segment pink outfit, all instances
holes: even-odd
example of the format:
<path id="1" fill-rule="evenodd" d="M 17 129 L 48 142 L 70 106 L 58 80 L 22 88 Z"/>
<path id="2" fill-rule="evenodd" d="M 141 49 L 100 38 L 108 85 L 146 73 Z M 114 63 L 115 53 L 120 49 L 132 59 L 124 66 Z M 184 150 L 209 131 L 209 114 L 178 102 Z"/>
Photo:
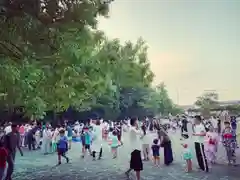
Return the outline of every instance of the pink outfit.
<path id="1" fill-rule="evenodd" d="M 207 132 L 205 142 L 205 150 L 206 156 L 208 160 L 208 161 L 213 162 L 215 162 L 216 158 L 218 143 L 219 140 L 218 137 L 217 133 L 213 132 Z"/>
<path id="2" fill-rule="evenodd" d="M 24 126 L 20 126 L 19 128 L 19 132 L 22 136 L 23 135 L 25 131 Z"/>

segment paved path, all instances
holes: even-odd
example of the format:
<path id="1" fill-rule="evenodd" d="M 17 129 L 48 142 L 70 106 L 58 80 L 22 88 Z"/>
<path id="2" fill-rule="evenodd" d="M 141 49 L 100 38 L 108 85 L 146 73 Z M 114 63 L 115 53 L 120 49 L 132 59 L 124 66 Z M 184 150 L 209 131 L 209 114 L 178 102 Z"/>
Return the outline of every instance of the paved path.
<path id="1" fill-rule="evenodd" d="M 104 158 L 99 161 L 94 161 L 89 157 L 82 159 L 80 158 L 81 146 L 79 143 L 75 143 L 72 149 L 68 154 L 71 160 L 69 164 L 64 163 L 59 166 L 54 166 L 57 162 L 57 155 L 41 155 L 39 151 L 33 152 L 25 152 L 23 157 L 18 156 L 16 160 L 16 170 L 13 180 L 62 180 L 109 180 L 126 180 L 124 173 L 129 166 L 128 147 L 124 146 L 120 148 L 118 159 L 113 160 L 111 157 L 110 150 L 107 144 L 104 145 Z M 159 168 L 153 166 L 151 162 L 144 162 L 144 171 L 142 171 L 142 180 L 159 180 L 157 179 L 165 180 L 195 180 L 199 179 L 206 180 L 239 180 L 240 172 L 236 172 L 240 167 L 227 167 L 224 163 L 224 153 L 220 147 L 219 158 L 221 165 L 217 165 L 211 168 L 211 173 L 206 173 L 195 170 L 191 173 L 185 173 L 183 165 L 184 163 L 181 157 L 181 141 L 179 141 L 180 133 L 178 132 L 172 136 L 172 141 L 174 153 L 174 164 L 168 167 L 163 165 Z M 194 158 L 194 165 L 196 168 L 196 162 Z"/>

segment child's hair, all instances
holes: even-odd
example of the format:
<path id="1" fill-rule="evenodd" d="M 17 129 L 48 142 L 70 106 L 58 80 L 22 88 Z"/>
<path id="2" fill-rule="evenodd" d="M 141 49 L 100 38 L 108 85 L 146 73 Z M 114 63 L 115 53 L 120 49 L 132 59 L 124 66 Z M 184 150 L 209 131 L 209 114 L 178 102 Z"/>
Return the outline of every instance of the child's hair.
<path id="1" fill-rule="evenodd" d="M 114 130 L 112 133 L 112 135 L 117 136 L 117 131 Z"/>
<path id="2" fill-rule="evenodd" d="M 59 132 L 60 134 L 64 134 L 65 132 L 64 128 L 63 130 L 62 128 Z"/>
<path id="3" fill-rule="evenodd" d="M 225 121 L 224 124 L 225 125 L 230 125 L 230 122 L 229 121 Z"/>
<path id="4" fill-rule="evenodd" d="M 154 139 L 153 142 L 153 144 L 158 144 L 158 139 Z"/>
<path id="5" fill-rule="evenodd" d="M 141 127 L 142 130 L 144 135 L 146 135 L 146 127 L 144 123 Z"/>

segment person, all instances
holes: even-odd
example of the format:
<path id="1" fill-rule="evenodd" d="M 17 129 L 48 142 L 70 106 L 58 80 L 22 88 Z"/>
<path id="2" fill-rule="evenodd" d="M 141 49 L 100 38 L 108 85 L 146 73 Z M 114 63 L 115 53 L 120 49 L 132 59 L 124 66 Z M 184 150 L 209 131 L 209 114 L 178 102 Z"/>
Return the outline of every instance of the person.
<path id="1" fill-rule="evenodd" d="M 71 149 L 72 139 L 73 133 L 72 129 L 68 124 L 66 129 L 67 129 L 68 145 L 68 148 Z"/>
<path id="2" fill-rule="evenodd" d="M 32 150 L 35 150 L 35 142 L 36 144 L 35 138 L 35 134 L 38 129 L 38 126 L 34 125 L 33 125 L 32 129 L 28 131 L 27 135 L 28 149 L 30 150 L 34 149 Z"/>
<path id="3" fill-rule="evenodd" d="M 12 131 L 11 127 L 12 123 L 10 121 L 7 126 L 6 126 L 4 130 L 5 134 L 7 134 L 11 132 Z"/>
<path id="4" fill-rule="evenodd" d="M 17 130 L 17 126 L 16 124 L 12 124 L 11 127 L 11 132 L 5 135 L 4 138 L 4 146 L 6 149 L 8 153 L 7 160 L 8 165 L 7 172 L 5 179 L 7 180 L 11 180 L 12 179 L 12 175 L 14 168 L 14 164 L 16 152 L 16 148 L 18 149 L 21 155 L 22 156 L 23 156 L 22 149 L 21 151 L 20 144 L 20 135 Z"/>
<path id="5" fill-rule="evenodd" d="M 42 146 L 42 150 L 45 156 L 46 155 L 50 153 L 50 145 L 52 138 L 51 130 L 50 129 L 48 123 L 43 131 Z"/>
<path id="6" fill-rule="evenodd" d="M 52 145 L 52 149 L 51 150 L 53 153 L 56 152 L 57 148 L 57 143 L 59 139 L 59 134 L 60 136 L 59 132 L 60 126 L 57 126 L 54 131 L 54 128 L 52 131 L 52 137 L 51 135 L 52 139 L 51 137 Z"/>
<path id="7" fill-rule="evenodd" d="M 130 119 L 129 140 L 130 144 L 131 143 L 132 150 L 131 152 L 130 167 L 125 173 L 128 177 L 129 175 L 129 173 L 133 170 L 135 171 L 137 180 L 140 180 L 140 171 L 144 170 L 143 169 L 143 165 L 141 155 L 140 144 L 139 139 L 140 132 L 138 128 L 138 119 L 135 117 L 134 117 Z"/>
<path id="8" fill-rule="evenodd" d="M 67 150 L 68 152 L 68 139 L 65 135 L 65 133 L 64 129 L 60 129 L 59 134 L 60 132 L 60 138 L 58 142 L 57 143 L 58 160 L 58 165 L 62 164 L 61 163 L 61 157 L 64 157 L 65 158 L 67 163 L 69 162 L 69 158 L 66 155 Z"/>
<path id="9" fill-rule="evenodd" d="M 160 166 L 160 143 L 158 142 L 161 142 L 157 139 L 154 139 L 153 141 L 153 145 L 151 146 L 153 158 L 154 164 L 156 166 Z"/>
<path id="10" fill-rule="evenodd" d="M 192 171 L 192 154 L 190 149 L 186 143 L 183 143 L 182 145 L 184 149 L 183 152 L 183 158 L 186 162 L 186 167 L 185 171 L 188 172 Z"/>
<path id="11" fill-rule="evenodd" d="M 149 145 L 149 138 L 150 140 L 148 132 L 146 130 L 146 125 L 144 122 L 143 125 L 141 127 L 141 137 L 140 137 L 142 145 L 142 149 L 144 160 L 148 161 L 149 159 L 149 148 L 150 150 Z"/>
<path id="12" fill-rule="evenodd" d="M 1 140 L 0 142 L 0 180 L 2 180 L 4 178 L 6 167 L 8 154 L 7 149 L 3 146 L 3 142 Z"/>
<path id="13" fill-rule="evenodd" d="M 196 155 L 199 167 L 204 171 L 208 172 L 209 171 L 207 159 L 204 150 L 204 138 L 206 134 L 206 130 L 204 125 L 202 124 L 201 120 L 201 116 L 197 116 L 199 115 L 195 116 L 195 120 L 194 131 L 193 136 L 195 136 L 194 140 L 195 148 Z"/>
<path id="14" fill-rule="evenodd" d="M 24 147 L 24 143 L 25 131 L 24 125 L 23 124 L 19 127 L 19 131 L 18 129 L 20 136 L 20 146 L 23 147 Z"/>
<path id="15" fill-rule="evenodd" d="M 117 158 L 117 154 L 118 148 L 120 144 L 120 142 L 117 136 L 118 135 L 116 131 L 113 131 L 112 136 L 109 138 L 111 138 L 110 141 L 111 148 L 113 157 L 113 159 Z"/>
<path id="16" fill-rule="evenodd" d="M 234 137 L 233 135 L 234 141 L 236 142 L 236 146 L 238 149 L 237 138 L 237 121 L 235 116 L 231 116 L 231 120 L 230 120 L 233 133 Z"/>
<path id="17" fill-rule="evenodd" d="M 206 145 L 205 149 L 206 155 L 207 158 L 209 163 L 215 164 L 216 160 L 217 149 L 218 143 L 218 137 L 217 133 L 212 125 L 211 127 L 210 125 L 209 130 L 206 134 L 206 141 L 205 145 Z"/>
<path id="18" fill-rule="evenodd" d="M 217 131 L 220 136 L 221 132 L 221 128 L 222 130 L 221 125 L 221 119 L 219 117 L 217 120 Z"/>
<path id="19" fill-rule="evenodd" d="M 188 139 L 189 138 L 187 126 L 188 122 L 186 118 L 187 117 L 183 117 L 181 123 L 182 121 L 181 125 L 182 123 L 181 130 L 181 135 L 184 139 Z"/>
<path id="20" fill-rule="evenodd" d="M 102 133 L 102 128 L 103 128 L 100 122 L 100 120 L 97 120 L 95 121 L 96 123 L 92 125 L 93 127 L 94 140 L 92 150 L 93 148 L 92 153 L 93 159 L 94 161 L 96 157 L 96 153 L 98 153 L 98 159 L 100 160 L 102 157 L 103 153 L 101 133 Z"/>
<path id="21" fill-rule="evenodd" d="M 236 146 L 236 141 L 234 137 L 234 133 L 230 125 L 230 122 L 229 121 L 225 121 L 224 124 L 224 128 L 222 132 L 222 142 L 225 149 L 228 162 L 229 165 L 234 164 L 232 165 L 236 165 L 236 156 L 235 152 Z"/>
<path id="22" fill-rule="evenodd" d="M 169 165 L 173 162 L 173 158 L 172 147 L 170 138 L 167 133 L 165 129 L 162 127 L 160 127 L 158 131 L 158 138 L 159 138 L 161 143 L 161 147 L 165 148 L 164 149 L 164 163 L 165 165 Z"/>
<path id="23" fill-rule="evenodd" d="M 84 136 L 84 139 L 82 143 L 82 144 L 84 148 L 83 154 L 82 157 L 83 158 L 85 157 L 85 153 L 87 149 L 88 150 L 90 155 L 92 153 L 91 148 L 91 137 L 89 132 L 89 128 L 88 127 L 84 127 L 83 131 L 84 131 L 82 135 L 81 135 L 83 139 Z"/>
<path id="24" fill-rule="evenodd" d="M 82 145 L 82 158 L 84 158 L 85 152 L 85 136 L 84 127 L 80 135 L 80 137 Z"/>

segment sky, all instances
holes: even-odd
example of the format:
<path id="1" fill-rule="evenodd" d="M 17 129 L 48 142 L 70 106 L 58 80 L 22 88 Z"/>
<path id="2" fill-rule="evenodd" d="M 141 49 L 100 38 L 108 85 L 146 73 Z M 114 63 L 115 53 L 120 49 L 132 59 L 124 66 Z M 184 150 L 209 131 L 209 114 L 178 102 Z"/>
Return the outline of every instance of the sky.
<path id="1" fill-rule="evenodd" d="M 240 0 L 117 0 L 110 6 L 110 17 L 106 19 L 100 17 L 99 24 L 99 29 L 103 30 L 109 38 L 118 38 L 123 42 L 130 40 L 134 42 L 141 36 L 149 45 L 148 57 L 151 64 L 151 68 L 155 75 L 154 84 L 165 83 L 171 97 L 175 103 L 182 105 L 189 105 L 194 103 L 197 97 L 201 95 L 204 91 L 216 91 L 219 95 L 219 100 L 240 100 L 240 82 L 239 78 L 240 60 Z"/>

